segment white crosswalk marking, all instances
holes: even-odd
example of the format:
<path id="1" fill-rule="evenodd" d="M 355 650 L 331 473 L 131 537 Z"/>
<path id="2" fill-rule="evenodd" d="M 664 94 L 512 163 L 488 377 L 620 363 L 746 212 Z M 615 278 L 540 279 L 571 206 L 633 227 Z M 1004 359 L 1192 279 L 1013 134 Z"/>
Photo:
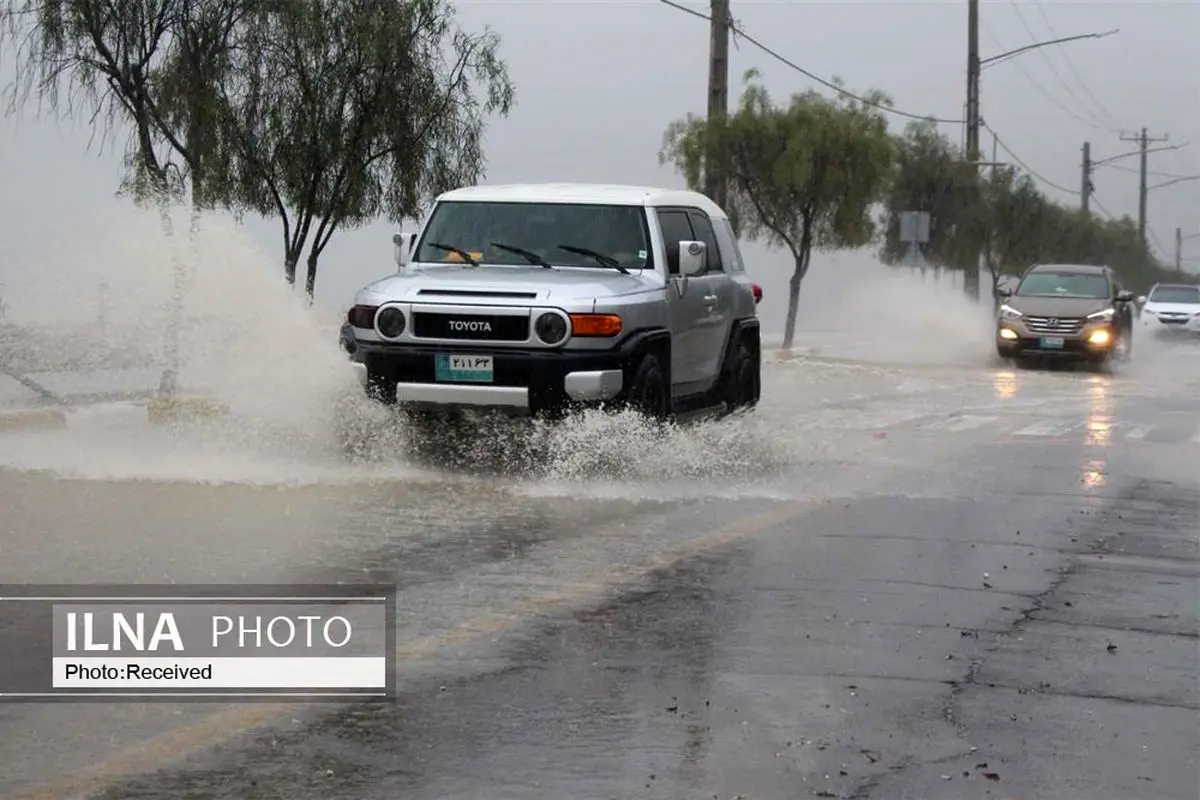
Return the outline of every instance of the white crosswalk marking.
<path id="1" fill-rule="evenodd" d="M 999 416 L 989 416 L 964 414 L 934 421 L 927 425 L 922 426 L 922 430 L 956 432 L 962 432 L 982 427 L 998 420 Z"/>
<path id="2" fill-rule="evenodd" d="M 1052 420 L 1045 420 L 1017 431 L 1012 435 L 1024 437 L 1052 437 L 1064 435 L 1085 425 L 1085 420 L 1072 421 Z"/>
<path id="3" fill-rule="evenodd" d="M 1154 429 L 1155 425 L 1149 425 L 1143 424 L 1141 425 L 1134 425 L 1126 434 L 1124 438 L 1136 440 L 1142 440 Z"/>
<path id="4" fill-rule="evenodd" d="M 863 414 L 855 419 L 855 428 L 879 430 L 885 429 L 928 416 L 928 412 L 922 411 L 877 411 L 873 413 L 869 412 Z"/>

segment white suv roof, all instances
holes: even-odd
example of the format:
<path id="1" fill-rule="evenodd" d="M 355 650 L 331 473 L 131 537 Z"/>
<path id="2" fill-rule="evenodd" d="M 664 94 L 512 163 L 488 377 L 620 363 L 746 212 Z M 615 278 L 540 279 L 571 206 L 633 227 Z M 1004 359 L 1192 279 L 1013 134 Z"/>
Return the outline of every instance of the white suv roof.
<path id="1" fill-rule="evenodd" d="M 539 184 L 483 185 L 456 189 L 440 195 L 438 201 L 496 202 L 530 202 L 623 205 L 656 207 L 665 206 L 690 206 L 699 208 L 713 218 L 726 219 L 724 211 L 703 194 L 691 191 L 642 186 L 575 183 L 546 183 Z"/>

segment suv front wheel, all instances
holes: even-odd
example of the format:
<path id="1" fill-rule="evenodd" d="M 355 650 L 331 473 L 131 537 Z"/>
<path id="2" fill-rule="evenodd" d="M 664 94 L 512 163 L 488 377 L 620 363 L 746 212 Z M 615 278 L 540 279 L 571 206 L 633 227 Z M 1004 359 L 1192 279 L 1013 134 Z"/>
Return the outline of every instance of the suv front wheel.
<path id="1" fill-rule="evenodd" d="M 664 421 L 669 418 L 671 409 L 670 393 L 666 377 L 655 354 L 647 354 L 641 359 L 630 385 L 626 399 L 629 406 L 634 410 L 656 420 Z"/>

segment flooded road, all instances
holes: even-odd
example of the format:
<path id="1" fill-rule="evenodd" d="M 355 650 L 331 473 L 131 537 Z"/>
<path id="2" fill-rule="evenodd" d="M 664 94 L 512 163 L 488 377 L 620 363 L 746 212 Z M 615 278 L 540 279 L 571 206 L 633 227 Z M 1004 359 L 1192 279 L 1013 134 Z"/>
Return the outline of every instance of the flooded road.
<path id="1" fill-rule="evenodd" d="M 768 364 L 762 406 L 753 414 L 658 434 L 635 420 L 594 415 L 546 432 L 488 429 L 455 462 L 438 470 L 400 456 L 394 423 L 374 410 L 330 411 L 327 424 L 299 426 L 303 414 L 251 427 L 252 406 L 235 407 L 233 422 L 178 429 L 138 425 L 117 414 L 61 431 L 4 434 L 0 441 L 0 583 L 382 582 L 398 584 L 399 699 L 395 704 L 337 706 L 98 704 L 0 706 L 0 797 L 186 798 L 704 797 L 731 798 L 1197 797 L 1197 614 L 1200 609 L 1200 362 L 1189 354 L 1148 354 L 1107 374 L 1012 369 L 987 363 L 915 366 L 824 353 Z M 344 456 L 347 437 L 359 444 L 355 461 Z"/>

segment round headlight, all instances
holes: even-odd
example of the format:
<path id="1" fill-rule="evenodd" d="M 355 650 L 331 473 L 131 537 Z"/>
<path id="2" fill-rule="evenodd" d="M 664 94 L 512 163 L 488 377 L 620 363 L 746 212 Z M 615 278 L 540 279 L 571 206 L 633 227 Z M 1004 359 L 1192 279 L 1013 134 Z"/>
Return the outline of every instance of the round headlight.
<path id="1" fill-rule="evenodd" d="M 567 322 L 563 316 L 552 312 L 546 312 L 539 316 L 535 324 L 535 331 L 539 339 L 543 342 L 550 345 L 558 344 L 566 338 L 568 331 Z"/>
<path id="2" fill-rule="evenodd" d="M 400 309 L 393 307 L 386 307 L 378 312 L 375 323 L 380 334 L 386 338 L 397 338 L 404 332 L 406 323 L 405 316 Z"/>

